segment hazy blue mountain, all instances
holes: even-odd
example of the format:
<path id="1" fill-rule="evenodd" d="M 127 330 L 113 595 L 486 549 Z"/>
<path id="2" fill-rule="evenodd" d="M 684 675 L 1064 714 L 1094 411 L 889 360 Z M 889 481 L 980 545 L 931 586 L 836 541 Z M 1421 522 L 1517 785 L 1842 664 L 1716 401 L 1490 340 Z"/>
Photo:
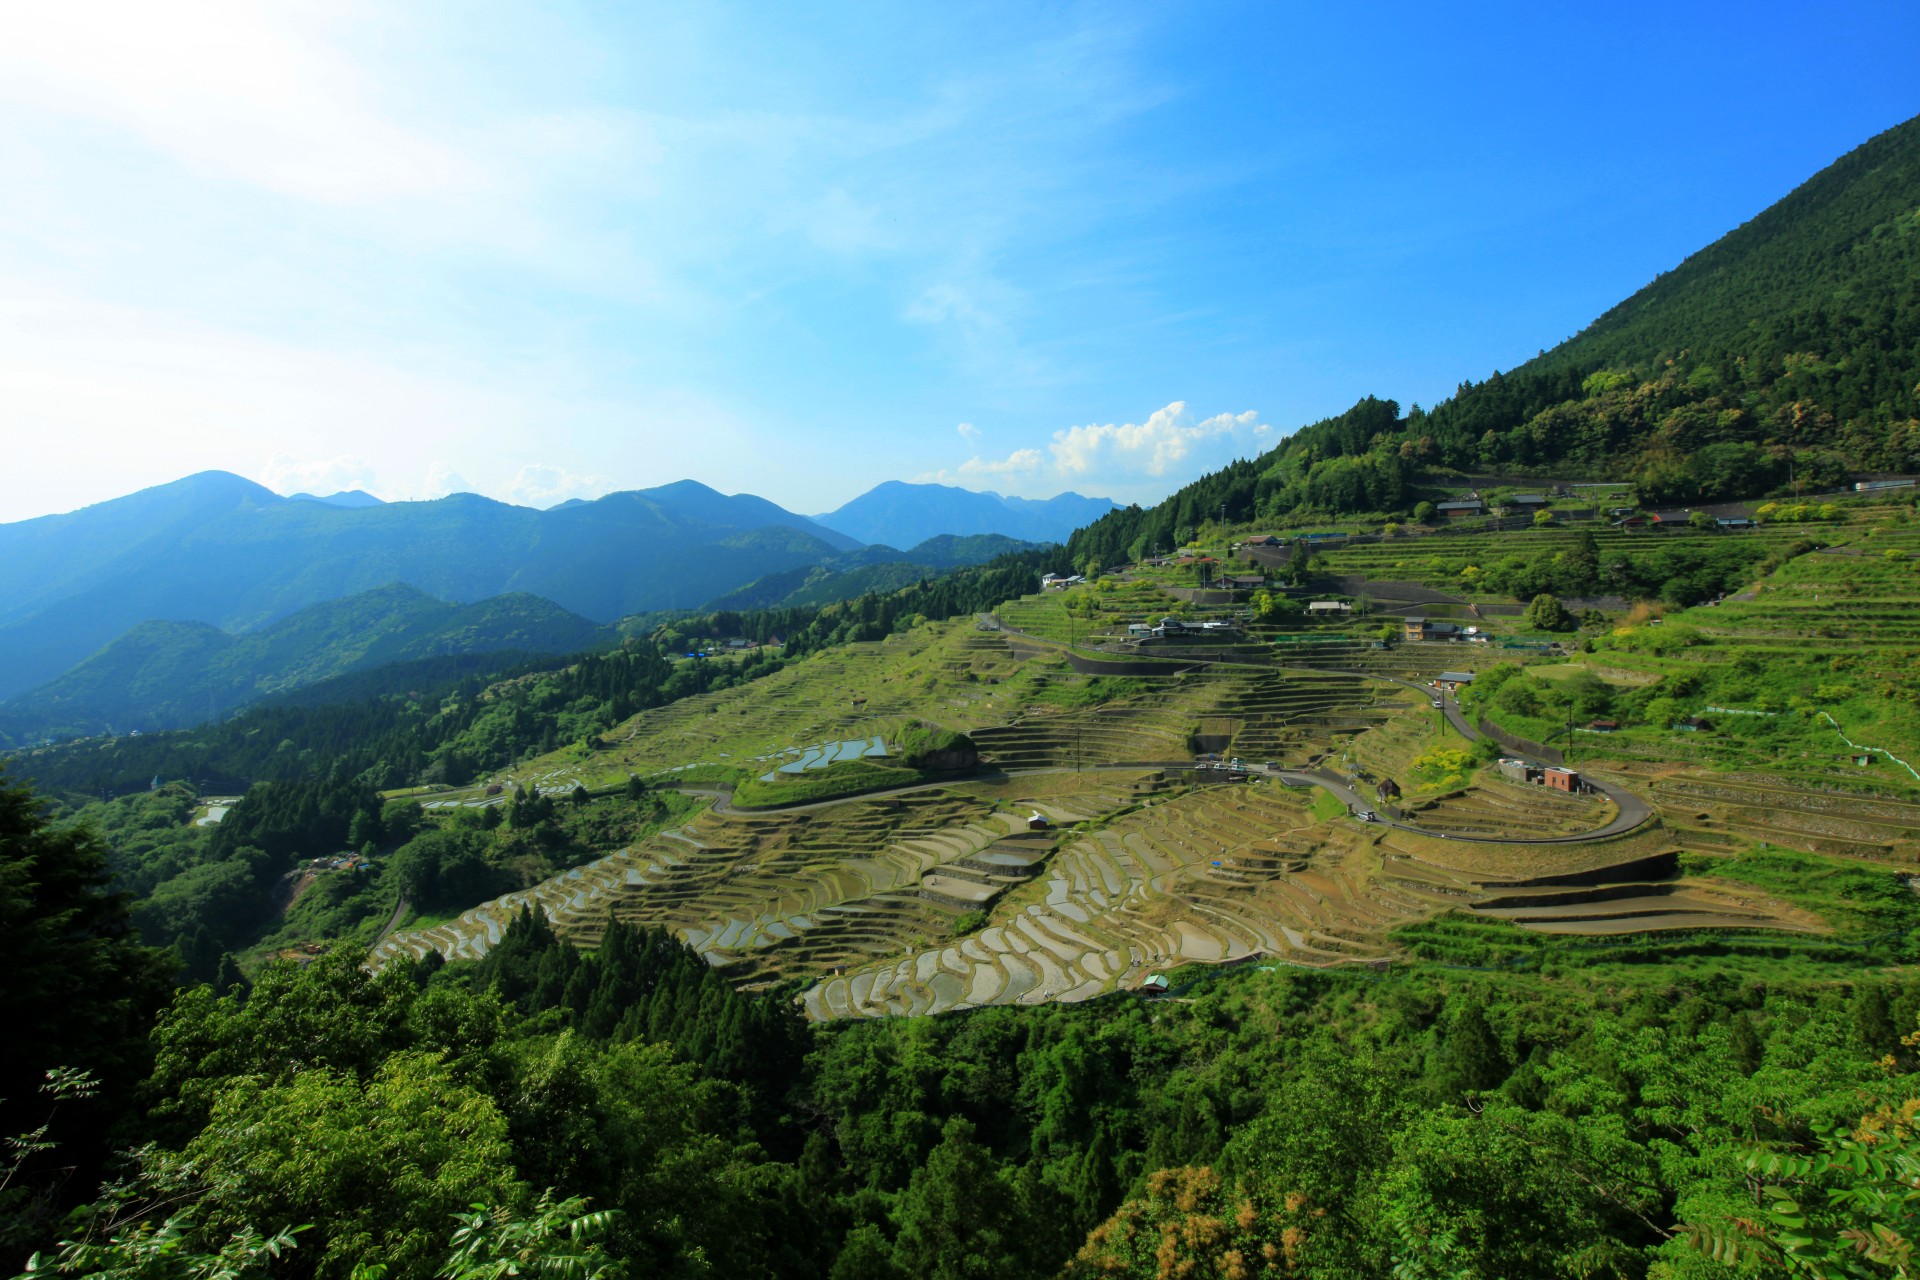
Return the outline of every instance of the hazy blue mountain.
<path id="1" fill-rule="evenodd" d="M 1109 499 L 1084 497 L 1070 492 L 1043 500 L 1006 497 L 990 492 L 975 492 L 951 486 L 886 481 L 834 511 L 815 517 L 820 523 L 866 543 L 883 543 L 894 547 L 913 546 L 941 534 L 962 535 L 993 533 L 1032 542 L 1064 542 L 1073 530 L 1099 518 L 1118 505 Z"/>
<path id="2" fill-rule="evenodd" d="M 49 681 L 141 622 L 158 619 L 205 623 L 231 633 L 250 631 L 309 605 L 404 581 L 441 600 L 474 601 L 514 591 L 539 595 L 599 623 L 645 609 L 691 607 L 772 572 L 819 563 L 860 544 L 751 494 L 728 497 L 691 481 L 538 512 L 466 493 L 431 501 L 351 507 L 285 498 L 234 474 L 207 472 L 73 512 L 0 526 L 0 698 L 20 693 Z"/>
<path id="3" fill-rule="evenodd" d="M 397 583 L 342 599 L 311 606 L 258 630 L 235 636 L 203 622 L 144 621 L 54 681 L 0 704 L 0 738 L 18 743 L 43 737 L 186 727 L 274 694 L 298 688 L 346 673 L 414 659 L 488 652 L 569 653 L 612 639 L 613 631 L 534 595 L 510 594 L 462 605 L 440 601 L 412 587 Z"/>
<path id="4" fill-rule="evenodd" d="M 289 495 L 289 499 L 312 501 L 334 506 L 352 508 L 382 505 L 383 500 L 362 490 L 341 491 L 328 495 L 319 495 L 300 493 Z"/>

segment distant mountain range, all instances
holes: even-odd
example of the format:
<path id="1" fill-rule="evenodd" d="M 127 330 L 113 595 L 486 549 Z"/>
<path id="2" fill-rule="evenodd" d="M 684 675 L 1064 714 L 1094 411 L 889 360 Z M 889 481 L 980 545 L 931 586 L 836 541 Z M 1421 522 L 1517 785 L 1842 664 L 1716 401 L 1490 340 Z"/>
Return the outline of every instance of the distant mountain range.
<path id="1" fill-rule="evenodd" d="M 70 513 L 0 525 L 0 699 L 23 692 L 56 677 L 136 625 L 158 619 L 206 624 L 238 635 L 310 606 L 402 581 L 441 601 L 472 602 L 512 592 L 529 592 L 601 624 L 639 610 L 698 606 L 715 595 L 781 570 L 812 565 L 861 546 L 858 541 L 753 495 L 725 496 L 690 480 L 541 512 L 465 493 L 433 501 L 341 505 L 342 494 L 328 500 L 288 499 L 233 474 L 210 471 Z"/>
<path id="2" fill-rule="evenodd" d="M 940 535 L 998 534 L 1030 542 L 1064 543 L 1073 531 L 1096 520 L 1119 505 L 1109 499 L 1085 497 L 1069 492 L 1044 500 L 1004 497 L 992 492 L 975 492 L 951 486 L 886 481 L 832 512 L 813 517 L 819 523 L 862 542 L 909 548 Z"/>
<path id="3" fill-rule="evenodd" d="M 613 631 L 535 596 L 513 593 L 462 606 L 437 600 L 412 587 L 398 583 L 310 607 L 239 637 L 202 622 L 145 621 L 49 684 L 0 704 L 0 740 L 16 745 L 45 738 L 175 728 L 200 723 L 270 695 L 355 671 L 431 656 L 509 651 L 519 653 L 573 653 L 613 639 Z"/>
<path id="4" fill-rule="evenodd" d="M 750 494 L 726 495 L 690 480 L 537 510 L 464 493 L 432 501 L 387 503 L 361 490 L 284 497 L 230 472 L 210 471 L 72 512 L 0 526 L 0 700 L 13 699 L 0 716 L 29 734 L 155 725 L 227 711 L 269 690 L 293 688 L 370 661 L 498 648 L 582 647 L 587 629 L 641 613 L 707 605 L 813 604 L 898 585 L 1040 541 L 1056 541 L 1114 504 L 1067 493 L 1042 503 L 933 485 L 883 484 L 833 514 L 842 529 Z M 474 644 L 460 648 L 461 623 L 427 614 L 498 597 L 518 598 L 512 613 L 547 638 L 534 645 L 500 617 L 473 624 Z M 365 653 L 351 643 L 306 649 L 288 637 L 332 624 L 368 626 Z M 367 659 L 393 626 L 393 643 Z M 432 640 L 443 622 L 457 639 Z M 303 614 L 332 601 L 335 613 Z"/>
<path id="5" fill-rule="evenodd" d="M 764 608 L 816 606 L 856 597 L 867 592 L 897 589 L 953 568 L 984 563 L 1006 553 L 1032 549 L 1035 544 L 991 533 L 967 536 L 939 535 L 902 552 L 880 544 L 838 556 L 821 564 L 777 572 L 707 603 L 706 610 L 744 610 Z"/>

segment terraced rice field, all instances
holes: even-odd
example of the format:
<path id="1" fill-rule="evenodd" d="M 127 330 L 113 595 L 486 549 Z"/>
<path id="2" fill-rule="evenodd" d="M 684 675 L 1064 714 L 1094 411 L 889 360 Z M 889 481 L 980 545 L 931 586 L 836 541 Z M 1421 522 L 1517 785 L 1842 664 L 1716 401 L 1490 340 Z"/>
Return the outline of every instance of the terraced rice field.
<path id="1" fill-rule="evenodd" d="M 1690 771 L 1668 773 L 1655 779 L 1647 790 L 1670 822 L 1709 837 L 1700 847 L 1710 847 L 1734 837 L 1810 852 L 1858 858 L 1911 867 L 1920 864 L 1920 801 L 1904 800 L 1892 794 L 1877 797 L 1856 792 L 1806 788 L 1760 773 L 1709 773 Z"/>
<path id="2" fill-rule="evenodd" d="M 800 1001 L 813 1019 L 924 1014 L 988 1004 L 1090 999 L 1182 961 L 1226 963 L 1257 957 L 1314 965 L 1387 962 L 1394 926 L 1460 908 L 1547 933 L 1594 934 L 1692 928 L 1816 929 L 1819 921 L 1760 897 L 1678 876 L 1677 849 L 1772 832 L 1884 860 L 1920 850 L 1920 804 L 1837 809 L 1822 795 L 1787 796 L 1747 778 L 1667 772 L 1649 781 L 1676 830 L 1648 829 L 1624 839 L 1568 846 L 1478 844 L 1477 835 L 1555 837 L 1604 823 L 1609 803 L 1490 779 L 1409 812 L 1430 836 L 1311 816 L 1312 792 L 1158 767 L 1208 750 L 1297 766 L 1341 752 L 1371 776 L 1406 780 L 1412 756 L 1441 738 L 1420 694 L 1344 672 L 1224 664 L 1140 678 L 1100 706 L 1076 706 L 1090 677 L 1072 671 L 1058 646 L 980 629 L 966 619 L 819 656 L 761 682 L 642 713 L 590 760 L 562 753 L 525 765 L 519 779 L 544 791 L 704 762 L 762 771 L 825 743 L 870 745 L 916 718 L 971 732 L 999 773 L 935 789 L 755 814 L 711 807 L 678 829 L 466 912 L 454 921 L 389 937 L 371 959 L 483 956 L 521 909 L 543 910 L 563 934 L 592 947 L 611 917 L 670 928 L 743 986 L 812 978 Z M 1473 650 L 1436 644 L 1452 667 Z"/>
<path id="3" fill-rule="evenodd" d="M 990 795 L 993 789 L 928 791 L 894 798 L 849 801 L 793 813 L 759 814 L 708 811 L 692 822 L 535 886 L 483 904 L 444 925 L 396 934 L 374 952 L 373 963 L 436 951 L 451 959 L 479 958 L 497 941 L 515 914 L 527 906 L 545 912 L 558 930 L 587 946 L 595 945 L 610 915 L 645 924 L 665 924 L 744 984 L 797 973 L 823 973 L 952 932 L 952 919 L 1026 879 L 1040 863 L 1028 823 L 1036 812 L 1056 825 L 1071 825 L 1126 807 L 1160 788 L 1154 776 L 1095 774 L 1069 796 Z"/>

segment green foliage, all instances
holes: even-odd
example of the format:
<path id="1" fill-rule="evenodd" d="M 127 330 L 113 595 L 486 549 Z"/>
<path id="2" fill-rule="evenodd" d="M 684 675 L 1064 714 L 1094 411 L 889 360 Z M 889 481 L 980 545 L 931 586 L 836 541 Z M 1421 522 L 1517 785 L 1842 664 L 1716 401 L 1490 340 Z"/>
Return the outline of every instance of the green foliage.
<path id="1" fill-rule="evenodd" d="M 622 1265 L 608 1257 L 602 1243 L 614 1223 L 615 1215 L 608 1211 L 589 1212 L 585 1199 L 577 1196 L 555 1204 L 550 1192 L 543 1194 L 527 1215 L 476 1204 L 470 1214 L 457 1215 L 460 1223 L 451 1239 L 452 1251 L 437 1274 L 447 1280 L 502 1280 L 509 1276 L 548 1276 L 571 1280 L 618 1280 L 628 1273 Z"/>
<path id="2" fill-rule="evenodd" d="M 1528 604 L 1525 616 L 1528 626 L 1537 630 L 1552 632 L 1564 632 L 1576 629 L 1576 621 L 1557 597 L 1550 594 L 1542 593 L 1534 597 Z"/>
<path id="3" fill-rule="evenodd" d="M 966 768 L 978 763 L 978 747 L 968 735 L 936 725 L 915 721 L 904 727 L 890 746 L 891 755 L 909 769 L 944 768 Z"/>
<path id="4" fill-rule="evenodd" d="M 62 1165 L 97 1175 L 109 1129 L 127 1115 L 133 1083 L 145 1074 L 149 1054 L 145 1032 L 164 997 L 170 959 L 141 945 L 131 927 L 125 899 L 109 891 L 105 848 L 93 831 L 57 828 L 30 790 L 0 776 L 0 934 L 7 942 L 7 979 L 0 992 L 0 1119 L 0 1136 L 39 1133 L 34 1142 L 61 1146 L 57 1157 L 42 1145 L 11 1158 L 6 1209 L 15 1220 L 30 1219 L 58 1202 Z M 98 1094 L 48 1102 L 40 1090 L 55 1069 L 84 1072 L 99 1084 Z M 0 1222 L 0 1244 L 13 1233 Z"/>
<path id="5" fill-rule="evenodd" d="M 1037 702 L 1066 709 L 1079 709 L 1099 706 L 1146 692 L 1150 683 L 1135 677 L 1117 676 L 1092 676 L 1076 682 L 1052 681 L 1032 693 L 1031 698 Z"/>
<path id="6" fill-rule="evenodd" d="M 447 603 L 399 582 L 375 590 L 313 605 L 258 629 L 234 636 L 202 623 L 146 621 L 47 685 L 9 701 L 0 729 L 15 741 L 140 729 L 145 732 L 199 724 L 275 693 L 292 690 L 340 675 L 450 653 L 505 652 L 491 664 L 495 669 L 533 653 L 575 653 L 614 638 L 607 629 L 537 596 L 516 593 L 464 605 Z"/>

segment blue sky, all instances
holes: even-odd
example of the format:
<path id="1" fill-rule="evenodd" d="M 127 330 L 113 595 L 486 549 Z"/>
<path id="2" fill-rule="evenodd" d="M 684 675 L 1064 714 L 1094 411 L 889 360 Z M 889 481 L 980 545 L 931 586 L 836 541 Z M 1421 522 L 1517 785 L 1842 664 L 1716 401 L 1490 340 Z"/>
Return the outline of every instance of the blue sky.
<path id="1" fill-rule="evenodd" d="M 1066 489 L 1144 502 L 1370 393 L 1426 403 L 1555 342 L 1856 144 L 1920 111 L 1920 6 L 1902 3 L 1689 6 L 1160 4 L 516 5 L 479 3 L 65 3 L 0 6 L 0 429 L 0 521 L 69 509 L 206 468 L 236 470 L 284 491 L 362 487 L 394 500 L 468 489 L 535 505 L 689 477 L 818 513 L 885 479 L 932 479 L 1038 497 Z"/>

